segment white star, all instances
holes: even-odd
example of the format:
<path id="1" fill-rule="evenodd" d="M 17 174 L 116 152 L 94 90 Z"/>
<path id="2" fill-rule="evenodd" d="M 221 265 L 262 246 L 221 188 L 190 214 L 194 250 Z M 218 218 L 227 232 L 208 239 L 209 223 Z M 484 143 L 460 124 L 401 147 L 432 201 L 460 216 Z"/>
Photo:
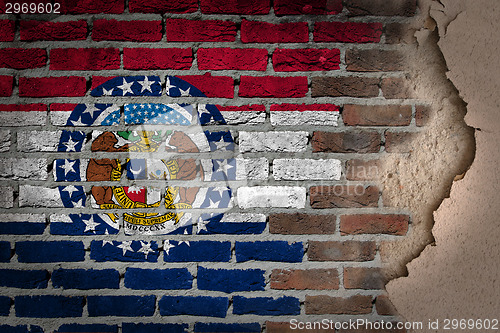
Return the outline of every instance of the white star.
<path id="1" fill-rule="evenodd" d="M 103 240 L 102 246 L 106 245 L 107 244 L 114 245 L 113 242 L 114 241 L 107 240 Z M 109 235 L 108 229 L 105 230 L 105 235 Z"/>
<path id="2" fill-rule="evenodd" d="M 183 90 L 179 88 L 179 90 L 182 98 L 183 97 L 189 97 L 190 95 L 190 88 L 189 86 L 187 90 Z"/>
<path id="3" fill-rule="evenodd" d="M 82 221 L 86 226 L 84 232 L 91 231 L 95 234 L 95 228 L 101 224 L 96 222 L 95 221 L 92 214 L 89 219 L 82 219 Z"/>
<path id="4" fill-rule="evenodd" d="M 190 242 L 188 241 L 182 241 L 182 240 L 178 242 L 178 245 L 181 245 L 183 243 L 190 247 Z M 184 231 L 186 232 L 186 230 Z M 184 233 L 186 234 L 188 233 Z"/>
<path id="5" fill-rule="evenodd" d="M 200 231 L 207 231 L 206 225 L 210 222 L 205 220 L 204 220 L 201 218 L 199 218 L 198 221 L 198 228 L 197 233 L 200 233 Z"/>
<path id="6" fill-rule="evenodd" d="M 169 95 L 170 95 L 170 89 L 177 87 L 175 85 L 171 85 L 170 82 L 170 80 L 167 76 L 166 83 L 166 94 Z"/>
<path id="7" fill-rule="evenodd" d="M 59 165 L 59 167 L 65 170 L 65 175 L 66 177 L 68 173 L 72 172 L 76 172 L 73 166 L 76 162 L 77 161 L 70 162 L 70 160 L 64 160 L 64 165 Z"/>
<path id="8" fill-rule="evenodd" d="M 145 90 L 152 92 L 151 87 L 152 84 L 157 83 L 154 81 L 149 81 L 148 77 L 146 75 L 145 78 L 143 81 L 138 81 L 138 83 L 142 85 L 141 93 Z"/>
<path id="9" fill-rule="evenodd" d="M 122 244 L 118 245 L 117 244 L 117 248 L 121 248 L 123 251 L 123 255 L 125 255 L 127 251 L 134 252 L 134 251 L 131 247 L 131 245 L 132 241 L 123 241 Z"/>
<path id="10" fill-rule="evenodd" d="M 219 205 L 219 201 L 212 201 L 211 197 L 210 199 L 209 197 L 209 205 L 205 208 L 220 208 L 218 207 Z"/>
<path id="11" fill-rule="evenodd" d="M 81 197 L 79 199 L 73 202 L 73 207 L 76 208 L 82 208 L 83 206 L 83 199 L 85 198 Z"/>
<path id="12" fill-rule="evenodd" d="M 210 111 L 206 108 L 206 105 L 200 106 L 202 105 L 200 105 L 198 110 L 199 112 L 200 117 L 203 114 L 207 114 L 211 115 Z"/>
<path id="13" fill-rule="evenodd" d="M 85 112 L 86 113 L 90 114 L 91 118 L 95 118 L 94 117 L 95 112 L 99 111 L 103 111 L 101 109 L 94 107 L 96 106 L 89 105 L 88 106 L 84 112 L 82 112 L 82 116 Z"/>
<path id="14" fill-rule="evenodd" d="M 128 92 L 132 94 L 133 94 L 131 87 L 133 85 L 134 81 L 130 82 L 131 83 L 127 82 L 125 78 L 123 78 L 123 84 L 121 86 L 117 86 L 117 88 L 120 88 L 123 92 L 123 96 L 125 96 Z"/>
<path id="15" fill-rule="evenodd" d="M 73 192 L 77 192 L 79 191 L 75 186 L 71 185 L 65 187 L 64 188 L 62 191 L 64 191 L 68 192 L 69 196 L 71 197 L 73 193 Z"/>
<path id="16" fill-rule="evenodd" d="M 70 137 L 66 143 L 62 143 L 66 146 L 66 150 L 69 152 L 72 151 L 76 151 L 76 144 L 77 146 L 78 142 L 73 141 L 71 137 Z"/>
<path id="17" fill-rule="evenodd" d="M 164 243 L 164 249 L 167 255 L 169 255 L 169 253 L 170 249 L 175 247 L 176 246 L 172 244 L 171 245 L 169 240 L 166 240 Z"/>
<path id="18" fill-rule="evenodd" d="M 232 142 L 225 142 L 222 136 L 218 141 L 211 141 L 215 144 L 216 150 L 221 150 L 221 149 L 229 146 Z"/>
<path id="19" fill-rule="evenodd" d="M 218 192 L 221 197 L 221 201 L 223 197 L 224 199 L 224 196 L 228 196 L 228 188 L 224 187 L 215 187 L 214 189 L 213 187 L 213 192 Z"/>
<path id="20" fill-rule="evenodd" d="M 227 174 L 227 172 L 230 170 L 228 169 L 234 168 L 234 165 L 228 164 L 229 160 L 220 160 L 222 161 L 213 160 L 215 161 L 213 162 L 218 164 L 217 169 L 219 171 L 225 171 L 223 172 Z"/>
<path id="21" fill-rule="evenodd" d="M 103 95 L 106 96 L 112 96 L 112 91 L 113 93 L 114 88 L 109 89 L 111 90 L 105 90 L 107 89 L 103 88 Z"/>
<path id="22" fill-rule="evenodd" d="M 144 253 L 146 259 L 148 255 L 148 254 L 152 252 L 153 254 L 155 251 L 151 249 L 151 244 L 150 242 L 146 243 L 142 241 L 140 241 L 141 245 L 141 247 L 138 251 L 138 252 Z"/>
<path id="23" fill-rule="evenodd" d="M 72 124 L 70 125 L 77 126 L 88 126 L 88 124 L 82 123 L 81 120 L 71 120 Z"/>

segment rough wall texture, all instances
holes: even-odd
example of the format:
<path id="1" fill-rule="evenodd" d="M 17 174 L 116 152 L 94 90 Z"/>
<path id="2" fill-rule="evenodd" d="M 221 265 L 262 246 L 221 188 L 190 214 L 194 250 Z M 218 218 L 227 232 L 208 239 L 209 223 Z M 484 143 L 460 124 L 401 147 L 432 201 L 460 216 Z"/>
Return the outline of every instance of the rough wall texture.
<path id="1" fill-rule="evenodd" d="M 287 331 L 288 320 L 316 321 L 326 318 L 338 322 L 354 318 L 390 321 L 398 319 L 383 290 L 387 279 L 404 273 L 401 267 L 431 241 L 432 203 L 438 204 L 455 176 L 467 170 L 472 150 L 471 131 L 462 121 L 464 108 L 444 74 L 444 64 L 435 48 L 436 35 L 413 37 L 413 32 L 428 23 L 413 1 L 273 1 L 171 1 L 112 1 L 69 1 L 61 5 L 61 15 L 2 15 L 0 61 L 1 172 L 0 203 L 1 316 L 4 330 L 17 326 L 18 331 L 140 331 Z M 430 197 L 421 191 L 424 185 L 433 187 Z"/>
<path id="2" fill-rule="evenodd" d="M 438 329 L 428 329 L 429 332 L 445 332 L 444 319 L 459 319 L 458 332 L 464 319 L 470 325 L 470 319 L 483 323 L 483 328 L 473 325 L 476 330 L 485 331 L 487 320 L 497 319 L 500 312 L 499 260 L 500 256 L 498 217 L 500 208 L 497 193 L 500 188 L 497 167 L 500 156 L 498 144 L 500 138 L 499 125 L 499 101 L 497 92 L 499 88 L 498 48 L 500 40 L 498 25 L 500 14 L 497 1 L 464 1 L 428 2 L 425 7 L 438 24 L 440 37 L 438 45 L 443 53 L 448 69 L 447 75 L 459 91 L 460 95 L 467 104 L 467 114 L 464 121 L 475 129 L 476 151 L 474 162 L 463 178 L 453 184 L 449 198 L 445 199 L 434 214 L 435 224 L 432 230 L 435 240 L 435 245 L 426 247 L 422 254 L 408 265 L 409 276 L 392 281 L 387 286 L 391 299 L 399 311 L 407 320 L 434 321 L 438 319 L 440 324 Z M 458 299 L 467 300 L 467 306 L 463 305 Z"/>

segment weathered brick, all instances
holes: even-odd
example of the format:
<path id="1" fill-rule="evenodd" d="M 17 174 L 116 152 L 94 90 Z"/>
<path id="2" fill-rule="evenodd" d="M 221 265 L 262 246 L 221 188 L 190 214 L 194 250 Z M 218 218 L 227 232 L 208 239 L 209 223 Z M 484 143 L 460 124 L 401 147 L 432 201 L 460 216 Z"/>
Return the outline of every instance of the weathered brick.
<path id="1" fill-rule="evenodd" d="M 178 324 L 173 324 L 169 323 L 165 324 L 147 323 L 132 323 L 122 323 L 122 333 L 126 333 L 149 332 L 156 332 L 161 333 L 165 332 L 172 333 L 185 333 L 188 329 L 188 323 Z M 97 331 L 95 332 L 108 332 L 108 330 L 105 331 L 101 330 Z M 114 330 L 109 330 L 109 332 L 115 332 Z M 116 332 L 119 329 L 116 326 Z"/>
<path id="2" fill-rule="evenodd" d="M 84 296 L 63 296 L 41 295 L 39 296 L 15 296 L 15 311 L 17 317 L 45 318 L 82 317 L 84 302 Z"/>
<path id="3" fill-rule="evenodd" d="M 397 310 L 390 300 L 388 296 L 385 295 L 381 295 L 376 298 L 375 304 L 376 310 L 379 315 L 395 316 L 399 315 L 398 314 Z"/>
<path id="4" fill-rule="evenodd" d="M 265 284 L 264 270 L 256 269 L 209 269 L 202 267 L 198 267 L 197 282 L 197 286 L 199 290 L 207 290 L 220 291 L 228 293 L 246 291 L 253 291 L 264 290 Z"/>
<path id="5" fill-rule="evenodd" d="M 156 42 L 161 40 L 162 36 L 161 28 L 162 29 L 161 21 L 146 21 L 142 20 L 128 21 L 119 21 L 114 19 L 110 20 L 102 19 L 94 20 L 92 34 L 92 39 L 96 41 L 110 40 L 113 41 L 124 41 L 147 42 Z"/>
<path id="6" fill-rule="evenodd" d="M 129 0 L 129 11 L 131 12 L 164 14 L 165 13 L 189 13 L 197 11 L 198 7 L 198 2 L 195 0 L 171 0 L 167 1 L 159 0 L 150 0 L 146 1 L 140 0 Z"/>
<path id="7" fill-rule="evenodd" d="M 50 53 L 50 70 L 101 70 L 120 69 L 120 53 L 119 49 L 113 48 L 106 48 L 102 49 L 96 48 L 85 48 L 87 49 L 79 48 L 59 48 L 55 49 L 52 49 Z"/>
<path id="8" fill-rule="evenodd" d="M 285 290 L 289 289 L 304 290 L 308 289 L 317 290 L 326 290 L 339 289 L 339 282 L 338 271 L 335 269 L 318 269 L 296 270 L 273 269 L 270 279 L 270 283 L 271 289 L 281 289 Z"/>
<path id="9" fill-rule="evenodd" d="M 10 142 L 11 136 L 10 131 L 8 130 L 0 130 L 0 152 L 6 152 L 10 150 L 11 140 Z"/>
<path id="10" fill-rule="evenodd" d="M 353 43 L 375 43 L 380 42 L 380 37 L 381 39 L 383 25 L 379 23 L 343 22 L 316 22 L 314 28 L 313 37 L 315 42 L 330 42 Z"/>
<path id="11" fill-rule="evenodd" d="M 312 87 L 311 89 L 313 97 L 327 96 L 338 97 L 344 96 L 355 97 L 377 97 L 379 94 L 379 78 L 342 77 L 312 77 Z"/>
<path id="12" fill-rule="evenodd" d="M 350 185 L 334 185 L 332 186 L 314 186 L 310 187 L 310 204 L 312 208 L 359 208 L 376 207 L 378 206 L 379 190 L 376 186 Z"/>
<path id="13" fill-rule="evenodd" d="M 0 20 L 0 42 L 10 42 L 14 40 L 15 34 L 15 21 L 6 19 L 4 20 Z"/>
<path id="14" fill-rule="evenodd" d="M 337 133 L 333 132 L 318 132 L 313 132 L 312 143 L 313 152 L 325 152 L 348 153 L 375 153 L 379 152 L 381 144 L 381 139 L 379 134 L 375 132 L 341 132 Z"/>
<path id="15" fill-rule="evenodd" d="M 120 274 L 117 270 L 111 269 L 96 270 L 92 269 L 87 270 L 83 269 L 58 269 L 53 271 L 52 276 L 52 283 L 54 288 L 73 289 L 87 290 L 92 289 L 118 289 L 119 287 Z"/>
<path id="16" fill-rule="evenodd" d="M 83 242 L 69 241 L 22 241 L 20 242 L 16 242 L 15 247 L 19 262 L 28 263 L 41 263 L 64 262 L 77 262 L 84 261 L 85 253 Z"/>
<path id="17" fill-rule="evenodd" d="M 376 16 L 413 16 L 416 11 L 416 0 L 410 0 L 392 1 L 390 2 L 382 0 L 350 0 L 345 3 L 345 7 L 349 10 L 349 14 L 353 16 L 365 15 Z"/>
<path id="18" fill-rule="evenodd" d="M 40 151 L 42 152 L 57 151 L 59 140 L 61 135 L 61 131 L 54 132 L 54 131 L 24 131 L 18 133 L 18 150 L 24 152 L 36 152 Z"/>
<path id="19" fill-rule="evenodd" d="M 407 99 L 414 98 L 414 94 L 413 90 L 410 86 L 409 80 L 404 78 L 384 78 L 381 82 L 381 87 L 383 95 L 386 99 Z"/>
<path id="20" fill-rule="evenodd" d="M 202 75 L 177 76 L 181 79 L 193 85 L 203 92 L 207 97 L 234 98 L 234 82 L 232 78 L 228 76 L 212 76 L 211 73 L 207 73 Z"/>
<path id="21" fill-rule="evenodd" d="M 11 246 L 10 242 L 6 241 L 0 241 L 0 262 L 4 263 L 9 262 L 10 262 L 11 256 Z M 2 192 L 4 188 L 0 186 L 0 207 L 5 208 L 10 208 L 1 206 L 2 202 Z"/>
<path id="22" fill-rule="evenodd" d="M 417 139 L 420 133 L 402 132 L 385 132 L 385 150 L 389 153 L 406 153 L 411 152 L 418 143 Z"/>
<path id="23" fill-rule="evenodd" d="M 61 6 L 61 14 L 93 14 L 102 13 L 115 14 L 119 14 L 123 13 L 124 9 L 124 0 L 60 0 Z"/>
<path id="24" fill-rule="evenodd" d="M 117 76 L 92 76 L 92 80 L 91 89 L 89 90 L 93 90 L 102 84 L 116 77 Z"/>
<path id="25" fill-rule="evenodd" d="M 230 21 L 214 20 L 198 20 L 176 19 L 166 19 L 166 37 L 168 42 L 234 42 L 236 37 L 237 29 L 235 23 Z"/>
<path id="26" fill-rule="evenodd" d="M 241 26 L 241 41 L 244 43 L 304 43 L 309 41 L 308 22 L 287 23 L 275 24 L 265 22 L 251 21 L 243 19 Z"/>
<path id="27" fill-rule="evenodd" d="M 231 243 L 227 241 L 220 242 L 214 241 L 191 241 L 188 246 L 186 243 L 177 241 L 166 241 L 164 247 L 169 249 L 164 255 L 164 262 L 171 262 L 228 262 L 231 257 Z"/>
<path id="28" fill-rule="evenodd" d="M 309 241 L 309 245 L 307 254 L 310 261 L 370 261 L 374 259 L 377 250 L 375 242 L 365 241 L 366 242 L 354 241 Z"/>
<path id="29" fill-rule="evenodd" d="M 204 48 L 199 48 L 197 54 L 198 68 L 201 70 L 248 70 L 265 71 L 267 66 L 267 59 L 268 53 L 266 49 L 243 49 L 221 48 L 212 48 L 208 49 Z"/>
<path id="30" fill-rule="evenodd" d="M 84 96 L 86 91 L 86 81 L 84 77 L 46 77 L 42 78 L 38 77 L 23 77 L 19 78 L 19 96 L 24 97 L 77 97 Z"/>
<path id="31" fill-rule="evenodd" d="M 359 181 L 374 180 L 378 179 L 381 169 L 380 160 L 366 160 L 355 159 L 347 161 L 346 172 L 346 179 Z"/>
<path id="32" fill-rule="evenodd" d="M 336 215 L 317 215 L 298 213 L 289 214 L 285 213 L 279 213 L 269 215 L 269 232 L 273 234 L 334 234 L 336 226 Z"/>
<path id="33" fill-rule="evenodd" d="M 7 316 L 9 315 L 12 301 L 10 297 L 4 296 L 0 296 L 0 316 Z"/>
<path id="34" fill-rule="evenodd" d="M 150 296 L 87 296 L 87 304 L 89 317 L 107 316 L 140 317 L 151 316 L 155 313 L 156 297 L 152 295 Z"/>
<path id="35" fill-rule="evenodd" d="M 261 124 L 265 122 L 265 111 L 266 109 L 264 105 L 252 104 L 254 105 L 232 106 L 227 106 L 217 105 L 215 106 L 220 112 L 224 119 L 226 124 L 233 125 L 245 124 L 248 125 L 254 125 Z M 198 111 L 201 117 L 200 121 L 203 125 L 208 124 L 212 124 L 217 123 L 212 117 L 208 115 L 204 116 L 203 114 L 206 109 L 207 105 L 203 104 L 198 104 Z"/>
<path id="36" fill-rule="evenodd" d="M 386 43 L 391 44 L 413 44 L 417 41 L 415 35 L 416 29 L 407 24 L 395 23 L 387 23 L 385 30 Z"/>
<path id="37" fill-rule="evenodd" d="M 268 14 L 270 10 L 270 0 L 205 0 L 201 0 L 200 3 L 201 12 L 205 14 L 241 14 L 245 15 Z"/>
<path id="38" fill-rule="evenodd" d="M 236 180 L 245 180 L 254 179 L 267 180 L 269 172 L 269 164 L 267 158 L 260 158 L 250 159 L 236 158 Z"/>
<path id="39" fill-rule="evenodd" d="M 45 125 L 47 117 L 47 106 L 44 104 L 0 104 L 0 123 L 4 126 L 24 126 L 41 125 Z"/>
<path id="40" fill-rule="evenodd" d="M 395 71 L 403 71 L 407 65 L 407 62 L 404 55 L 400 51 L 394 50 L 389 50 L 367 49 L 362 50 L 358 49 L 351 49 L 346 51 L 346 63 L 348 71 L 361 72 Z"/>
<path id="41" fill-rule="evenodd" d="M 273 176 L 275 180 L 339 180 L 341 175 L 341 164 L 340 160 L 332 159 L 275 159 L 273 162 Z"/>
<path id="42" fill-rule="evenodd" d="M 348 126 L 407 126 L 410 124 L 412 116 L 412 110 L 410 105 L 355 105 L 351 104 L 349 105 L 344 105 L 343 118 L 344 124 Z"/>
<path id="43" fill-rule="evenodd" d="M 118 242 L 117 241 L 115 246 L 103 246 L 106 245 L 103 241 L 92 240 L 90 246 L 90 259 L 99 262 L 118 261 L 127 262 L 157 262 L 159 255 L 158 244 L 156 241 L 144 242 L 138 240 Z M 139 252 L 145 245 L 149 250 L 147 253 Z M 124 247 L 126 251 L 122 251 L 121 247 Z"/>
<path id="44" fill-rule="evenodd" d="M 431 112 L 432 110 L 430 106 L 421 105 L 417 105 L 416 108 L 415 118 L 416 122 L 416 126 L 420 127 L 428 125 L 430 121 L 431 117 Z"/>
<path id="45" fill-rule="evenodd" d="M 277 15 L 298 15 L 305 14 L 334 15 L 342 12 L 342 0 L 276 0 L 273 2 L 274 8 L 274 13 Z"/>
<path id="46" fill-rule="evenodd" d="M 0 158 L 0 179 L 12 179 L 17 180 L 21 179 L 42 180 L 47 180 L 47 160 L 39 158 L 40 159 L 30 158 Z"/>
<path id="47" fill-rule="evenodd" d="M 192 64 L 193 58 L 192 51 L 189 47 L 184 49 L 178 48 L 164 48 L 160 49 L 152 48 L 123 48 L 123 59 L 124 69 L 141 70 L 170 69 L 177 69 L 179 70 L 190 69 Z M 147 53 L 147 57 L 143 56 Z"/>
<path id="48" fill-rule="evenodd" d="M 258 207 L 262 208 L 267 207 L 298 208 L 300 209 L 305 207 L 306 189 L 302 187 L 282 186 L 257 186 L 253 187 L 240 187 L 237 191 L 238 203 L 239 207 L 244 209 L 254 207 Z"/>
<path id="49" fill-rule="evenodd" d="M 280 125 L 287 125 L 300 126 L 304 125 L 329 126 L 338 126 L 339 111 L 340 109 L 337 105 L 331 104 L 291 104 L 285 103 L 283 104 L 272 104 L 270 108 L 271 117 L 271 123 L 273 126 Z"/>
<path id="50" fill-rule="evenodd" d="M 344 287 L 347 289 L 383 289 L 385 284 L 384 278 L 380 269 L 378 268 L 356 267 L 345 267 L 344 270 Z"/>
<path id="51" fill-rule="evenodd" d="M 237 241 L 235 244 L 235 254 L 237 262 L 244 262 L 253 260 L 260 261 L 291 262 L 301 262 L 303 258 L 303 244 L 300 242 L 290 243 L 286 241 L 267 241 L 245 242 L 241 242 Z"/>
<path id="52" fill-rule="evenodd" d="M 49 278 L 50 278 L 49 272 L 45 270 L 24 270 L 4 269 L 0 269 L 0 286 L 5 287 L 15 288 L 30 289 L 42 289 L 47 288 Z"/>
<path id="53" fill-rule="evenodd" d="M 14 190 L 12 187 L 4 186 L 0 186 L 0 208 L 11 208 L 13 207 L 14 199 L 14 195 L 13 197 Z"/>
<path id="54" fill-rule="evenodd" d="M 13 90 L 13 86 L 14 80 L 13 76 L 1 75 L 0 78 L 0 97 L 10 97 L 12 94 Z"/>
<path id="55" fill-rule="evenodd" d="M 409 219 L 409 215 L 387 214 L 361 214 L 357 215 L 345 215 L 341 216 L 340 229 L 342 235 L 363 234 L 379 234 L 404 235 L 408 232 Z"/>
<path id="56" fill-rule="evenodd" d="M 337 49 L 278 49 L 274 51 L 272 58 L 274 71 L 282 71 L 286 72 L 293 71 L 328 71 L 340 69 L 340 51 Z"/>
<path id="57" fill-rule="evenodd" d="M 47 53 L 44 49 L 36 48 L 4 48 L 0 50 L 0 68 L 27 69 L 37 68 L 45 66 L 47 61 Z"/>
<path id="58" fill-rule="evenodd" d="M 305 97 L 308 91 L 308 86 L 307 77 L 290 77 L 282 78 L 284 77 L 264 76 L 262 77 L 240 76 L 239 97 L 244 97 L 291 98 Z"/>
<path id="59" fill-rule="evenodd" d="M 23 41 L 39 41 L 43 40 L 48 41 L 58 41 L 81 40 L 85 40 L 87 36 L 87 22 L 84 20 L 64 22 L 54 22 L 30 20 L 28 21 L 21 21 L 20 26 L 20 39 Z"/>
<path id="60" fill-rule="evenodd" d="M 191 289 L 192 285 L 193 277 L 186 268 L 156 269 L 148 269 L 132 268 L 128 267 L 125 273 L 125 287 L 127 288 L 139 290 L 157 290 L 186 289 Z"/>
<path id="61" fill-rule="evenodd" d="M 99 333 L 118 333 L 118 325 L 93 324 L 62 324 L 55 333 L 72 332 L 78 332 Z M 128 323 L 123 323 L 123 327 L 122 332 L 125 332 L 125 328 Z M 131 331 L 126 331 L 129 333 Z"/>
<path id="62" fill-rule="evenodd" d="M 285 132 L 242 132 L 239 133 L 239 148 L 240 152 L 300 152 L 305 150 L 307 145 L 307 137 L 308 133 L 303 131 L 299 132 L 283 131 Z"/>
<path id="63" fill-rule="evenodd" d="M 296 315 L 300 314 L 300 302 L 298 298 L 284 296 L 276 299 L 269 297 L 248 298 L 240 296 L 233 296 L 233 313 L 238 315 L 247 314 L 260 315 L 264 316 L 269 315 Z"/>
<path id="64" fill-rule="evenodd" d="M 348 314 L 355 315 L 368 314 L 372 312 L 372 296 L 357 295 L 346 298 L 328 296 L 324 295 L 312 296 L 306 295 L 305 304 L 305 314 Z"/>
<path id="65" fill-rule="evenodd" d="M 0 234 L 21 235 L 42 235 L 46 227 L 45 222 L 46 222 L 45 215 L 41 214 L 33 214 L 30 213 L 26 214 L 0 214 Z"/>
<path id="66" fill-rule="evenodd" d="M 222 318 L 226 317 L 227 312 L 229 305 L 229 299 L 225 297 L 217 297 L 199 296 L 195 297 L 191 296 L 163 296 L 159 302 L 160 315 L 165 316 L 176 316 L 183 315 L 200 316 L 217 317 Z"/>
<path id="67" fill-rule="evenodd" d="M 196 322 L 194 328 L 194 332 L 261 332 L 261 326 L 258 322 L 250 323 L 232 323 L 228 324 L 224 323 L 210 323 Z"/>
<path id="68" fill-rule="evenodd" d="M 63 204 L 61 200 L 59 190 L 56 188 L 49 188 L 40 186 L 26 185 L 21 185 L 19 189 L 19 207 L 58 207 L 62 208 Z"/>

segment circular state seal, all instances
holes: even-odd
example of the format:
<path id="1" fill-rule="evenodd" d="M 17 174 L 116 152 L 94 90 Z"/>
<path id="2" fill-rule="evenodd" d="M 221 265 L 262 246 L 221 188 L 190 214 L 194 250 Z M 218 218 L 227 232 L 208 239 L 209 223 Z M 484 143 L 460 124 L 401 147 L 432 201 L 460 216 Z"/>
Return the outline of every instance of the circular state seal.
<path id="1" fill-rule="evenodd" d="M 182 232 L 187 234 L 186 227 L 192 225 L 192 215 L 189 210 L 195 208 L 228 208 L 232 205 L 231 189 L 226 186 L 210 187 L 204 186 L 204 181 L 221 180 L 219 167 L 225 172 L 223 180 L 229 180 L 237 167 L 233 159 L 223 161 L 203 158 L 199 154 L 209 154 L 218 151 L 234 151 L 234 144 L 230 131 L 214 132 L 200 130 L 202 125 L 208 123 L 224 124 L 223 117 L 214 105 L 204 105 L 200 112 L 191 104 L 133 103 L 123 105 L 123 123 L 117 107 L 102 107 L 90 114 L 88 110 L 96 107 L 87 105 L 78 105 L 68 118 L 67 125 L 90 126 L 121 126 L 124 130 L 92 131 L 90 147 L 92 154 L 100 157 L 89 158 L 85 172 L 86 182 L 106 182 L 102 185 L 93 185 L 88 200 L 92 207 L 105 212 L 98 215 L 111 226 L 117 227 L 119 216 L 116 209 L 123 209 L 123 224 L 126 234 L 165 234 Z M 91 91 L 91 96 L 157 96 L 160 82 L 153 77 L 127 77 L 112 79 Z M 175 77 L 167 77 L 167 94 L 171 96 L 186 96 L 205 97 L 200 91 L 188 83 Z M 214 177 L 218 170 L 220 175 Z M 212 175 L 208 180 L 206 174 Z"/>

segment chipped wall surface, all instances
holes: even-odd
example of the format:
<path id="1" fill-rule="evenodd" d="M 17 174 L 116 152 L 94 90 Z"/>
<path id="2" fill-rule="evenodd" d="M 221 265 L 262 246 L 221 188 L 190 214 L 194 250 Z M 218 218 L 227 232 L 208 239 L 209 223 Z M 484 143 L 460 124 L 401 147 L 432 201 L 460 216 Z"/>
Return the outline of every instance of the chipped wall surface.
<path id="1" fill-rule="evenodd" d="M 440 319 L 440 329 L 425 329 L 430 332 L 443 331 L 443 319 L 497 319 L 500 312 L 500 270 L 498 265 L 500 254 L 498 217 L 500 213 L 498 194 L 500 189 L 498 170 L 500 133 L 499 129 L 500 117 L 499 109 L 500 101 L 498 96 L 500 68 L 498 58 L 500 41 L 499 24 L 500 12 L 497 1 L 486 0 L 474 1 L 476 0 L 425 2 L 424 8 L 430 8 L 430 15 L 437 23 L 439 34 L 438 46 L 443 54 L 448 69 L 447 76 L 458 90 L 461 98 L 467 103 L 465 120 L 468 125 L 475 128 L 476 151 L 473 163 L 462 179 L 453 183 L 449 197 L 443 201 L 434 213 L 435 224 L 431 231 L 436 243 L 426 247 L 420 255 L 408 264 L 408 276 L 391 281 L 387 286 L 390 298 L 401 315 L 408 321 L 424 321 Z"/>

